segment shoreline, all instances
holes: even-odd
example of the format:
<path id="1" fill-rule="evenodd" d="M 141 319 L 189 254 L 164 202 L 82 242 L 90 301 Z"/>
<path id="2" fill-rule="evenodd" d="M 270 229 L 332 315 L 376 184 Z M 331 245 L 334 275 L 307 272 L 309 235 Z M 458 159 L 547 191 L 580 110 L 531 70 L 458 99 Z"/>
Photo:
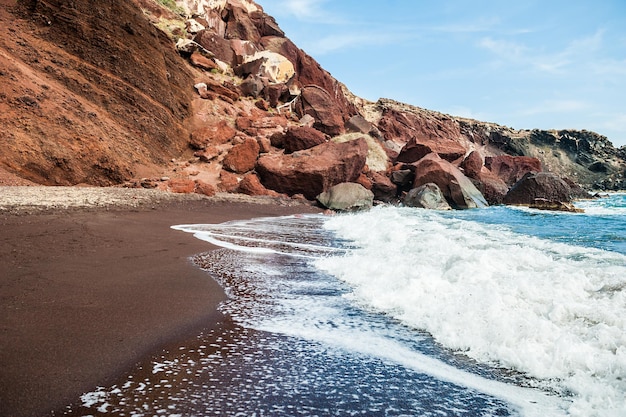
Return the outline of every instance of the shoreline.
<path id="1" fill-rule="evenodd" d="M 48 415 L 76 402 L 80 395 L 98 386 L 114 382 L 140 362 L 156 354 L 166 346 L 191 337 L 216 325 L 223 317 L 215 307 L 226 297 L 220 286 L 190 260 L 193 255 L 216 248 L 188 234 L 171 229 L 172 224 L 219 223 L 230 220 L 321 211 L 315 207 L 285 200 L 253 199 L 240 196 L 209 198 L 159 192 L 141 204 L 133 205 L 123 201 L 110 204 L 85 204 L 84 192 L 78 191 L 76 204 L 46 204 L 46 199 L 38 198 L 40 206 L 7 204 L 12 194 L 26 192 L 12 187 L 2 187 L 0 198 L 0 298 L 0 368 L 0 414 L 18 417 Z M 129 191 L 88 188 L 85 193 L 128 195 Z M 45 187 L 42 191 L 64 193 L 83 189 L 70 187 Z M 25 187 L 29 196 L 36 195 L 38 187 Z M 144 191 L 138 190 L 129 195 L 145 195 Z"/>

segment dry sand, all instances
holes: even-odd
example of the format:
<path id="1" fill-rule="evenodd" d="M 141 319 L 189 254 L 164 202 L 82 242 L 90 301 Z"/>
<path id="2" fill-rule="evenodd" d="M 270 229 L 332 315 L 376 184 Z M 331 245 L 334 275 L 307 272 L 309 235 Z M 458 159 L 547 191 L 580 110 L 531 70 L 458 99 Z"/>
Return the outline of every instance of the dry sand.
<path id="1" fill-rule="evenodd" d="M 314 207 L 285 200 L 226 195 L 209 198 L 196 195 L 181 195 L 149 190 L 108 188 L 37 187 L 0 187 L 0 416 L 45 416 L 78 399 L 79 395 L 100 385 L 110 384 L 140 361 L 178 339 L 187 338 L 213 325 L 222 316 L 215 308 L 225 295 L 216 283 L 191 263 L 189 256 L 212 249 L 208 244 L 170 228 L 173 224 L 192 223 L 217 223 L 229 220 L 317 211 Z"/>

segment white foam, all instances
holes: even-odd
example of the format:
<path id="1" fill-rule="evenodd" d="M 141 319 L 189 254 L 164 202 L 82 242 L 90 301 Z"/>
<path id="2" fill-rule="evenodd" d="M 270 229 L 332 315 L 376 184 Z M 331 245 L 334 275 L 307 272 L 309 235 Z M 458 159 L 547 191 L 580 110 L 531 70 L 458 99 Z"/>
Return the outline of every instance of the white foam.
<path id="1" fill-rule="evenodd" d="M 326 226 L 342 237 L 356 242 L 360 247 L 347 256 L 320 259 L 316 265 L 350 284 L 354 290 L 351 296 L 364 307 L 389 314 L 410 326 L 428 331 L 439 342 L 452 349 L 462 351 L 477 360 L 513 368 L 543 380 L 553 388 L 575 394 L 569 411 L 573 416 L 622 416 L 626 409 L 626 256 L 616 253 L 561 244 L 513 233 L 504 227 L 483 225 L 424 210 L 384 208 L 356 215 L 337 216 L 328 220 Z"/>

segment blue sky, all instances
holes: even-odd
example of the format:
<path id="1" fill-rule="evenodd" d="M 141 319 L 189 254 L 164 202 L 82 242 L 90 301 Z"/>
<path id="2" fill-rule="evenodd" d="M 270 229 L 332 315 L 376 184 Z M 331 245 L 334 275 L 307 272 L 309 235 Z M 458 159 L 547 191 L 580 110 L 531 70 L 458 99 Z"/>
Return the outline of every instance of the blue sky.
<path id="1" fill-rule="evenodd" d="M 539 1 L 435 0 L 257 0 L 267 13 L 274 17 L 287 36 L 358 96 L 374 101 L 383 97 L 454 115 L 474 118 L 520 129 L 588 129 L 607 136 L 617 147 L 626 145 L 626 0 L 543 0 Z"/>

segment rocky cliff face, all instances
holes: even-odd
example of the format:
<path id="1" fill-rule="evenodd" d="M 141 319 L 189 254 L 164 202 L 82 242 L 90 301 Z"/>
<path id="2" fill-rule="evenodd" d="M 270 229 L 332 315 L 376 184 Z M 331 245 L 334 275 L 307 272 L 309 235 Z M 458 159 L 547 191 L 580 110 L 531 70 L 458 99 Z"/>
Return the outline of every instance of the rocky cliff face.
<path id="1" fill-rule="evenodd" d="M 186 148 L 187 129 L 183 123 L 189 115 L 192 77 L 183 59 L 176 53 L 169 38 L 146 19 L 144 14 L 133 2 L 65 1 L 61 0 L 37 1 L 20 1 L 2 0 L 0 4 L 0 132 L 0 168 L 35 183 L 69 185 L 82 183 L 105 185 L 120 183 L 146 170 L 152 173 Z"/>
<path id="2" fill-rule="evenodd" d="M 377 200 L 394 200 L 413 187 L 422 159 L 428 156 L 441 171 L 431 177 L 445 185 L 445 178 L 465 178 L 492 203 L 500 203 L 515 181 L 531 171 L 550 171 L 588 188 L 625 189 L 626 149 L 616 150 L 605 137 L 586 131 L 517 131 L 503 126 L 450 116 L 385 99 L 372 104 L 354 96 L 308 55 L 293 44 L 260 5 L 250 0 L 146 0 L 98 2 L 94 0 L 0 0 L 0 116 L 3 128 L 0 132 L 0 178 L 48 184 L 121 184 L 209 194 L 219 191 L 267 194 L 302 195 L 309 199 L 337 184 L 356 181 L 373 192 Z"/>

